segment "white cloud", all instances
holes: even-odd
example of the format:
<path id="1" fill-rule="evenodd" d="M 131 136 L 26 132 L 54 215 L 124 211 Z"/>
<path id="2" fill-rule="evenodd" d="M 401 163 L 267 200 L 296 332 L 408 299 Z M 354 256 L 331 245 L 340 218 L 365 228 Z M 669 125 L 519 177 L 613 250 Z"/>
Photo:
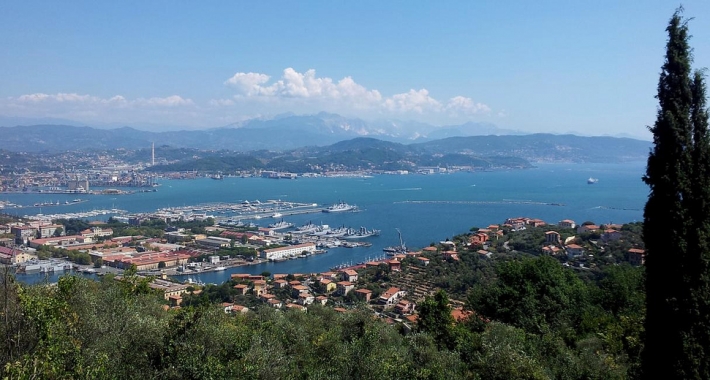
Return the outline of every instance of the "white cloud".
<path id="1" fill-rule="evenodd" d="M 491 112 L 490 106 L 463 96 L 456 96 L 444 103 L 432 97 L 427 89 L 411 89 L 407 92 L 385 97 L 376 89 L 369 89 L 355 81 L 352 77 L 348 76 L 336 81 L 328 77 L 318 77 L 315 70 L 311 69 L 301 73 L 290 67 L 285 69 L 279 79 L 272 81 L 270 76 L 262 73 L 238 72 L 224 82 L 224 84 L 237 90 L 238 94 L 234 96 L 234 102 L 224 99 L 211 101 L 211 105 L 234 105 L 252 100 L 269 101 L 271 107 L 283 107 L 283 111 L 290 107 L 310 107 L 323 110 L 329 108 L 336 113 L 346 110 L 375 112 L 380 114 L 387 113 L 425 115 L 446 115 L 456 117 L 464 117 Z"/>
<path id="2" fill-rule="evenodd" d="M 299 114 L 317 113 L 322 111 L 337 113 L 347 116 L 379 118 L 385 117 L 410 118 L 425 122 L 438 123 L 470 120 L 474 117 L 490 116 L 491 108 L 485 104 L 464 96 L 454 96 L 447 100 L 439 100 L 425 88 L 414 89 L 386 96 L 376 89 L 365 87 L 350 76 L 335 79 L 318 75 L 314 69 L 300 72 L 289 66 L 278 77 L 256 72 L 237 72 L 222 83 L 234 92 L 228 95 L 204 100 L 201 104 L 189 98 L 180 96 L 126 98 L 121 95 L 103 97 L 89 94 L 69 93 L 35 93 L 0 99 L 0 114 L 4 113 L 19 116 L 58 117 L 91 121 L 131 123 L 135 121 L 168 123 L 177 121 L 181 125 L 190 122 L 202 126 L 221 125 L 240 120 L 246 115 L 273 115 L 288 112 Z"/>
<path id="3" fill-rule="evenodd" d="M 344 100 L 355 106 L 363 106 L 369 103 L 378 102 L 383 98 L 378 90 L 368 90 L 363 86 L 358 84 L 350 77 L 346 77 L 336 82 L 327 77 L 317 77 L 315 70 L 311 69 L 302 74 L 291 68 L 286 68 L 281 78 L 270 85 L 266 85 L 270 78 L 267 74 L 238 72 L 224 83 L 239 90 L 241 96 L 250 97 L 266 97 L 312 99 L 331 101 Z"/>
<path id="4" fill-rule="evenodd" d="M 428 90 L 424 89 L 417 90 L 411 89 L 408 93 L 397 94 L 385 100 L 384 105 L 389 110 L 394 111 L 407 112 L 412 111 L 421 114 L 427 111 L 439 111 L 441 108 L 441 103 L 429 95 Z"/>
<path id="5" fill-rule="evenodd" d="M 464 114 L 470 114 L 487 113 L 491 111 L 490 107 L 482 103 L 477 103 L 470 98 L 461 96 L 457 96 L 450 99 L 447 104 L 446 109 L 455 113 L 460 112 Z"/>

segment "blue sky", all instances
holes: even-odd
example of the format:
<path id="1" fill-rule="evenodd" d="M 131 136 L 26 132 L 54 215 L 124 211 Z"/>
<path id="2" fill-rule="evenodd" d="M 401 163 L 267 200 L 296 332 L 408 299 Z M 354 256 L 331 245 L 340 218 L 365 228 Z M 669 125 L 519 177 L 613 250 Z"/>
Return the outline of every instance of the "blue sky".
<path id="1" fill-rule="evenodd" d="M 294 2 L 177 2 L 173 1 L 69 2 L 1 2 L 0 7 L 0 116 L 66 118 L 91 125 L 124 124 L 140 128 L 175 126 L 195 128 L 218 127 L 249 118 L 292 112 L 299 114 L 326 111 L 369 119 L 405 119 L 443 125 L 474 121 L 530 132 L 544 132 L 649 136 L 645 128 L 655 120 L 657 78 L 663 60 L 666 24 L 678 4 L 668 1 L 499 1 L 429 2 L 420 1 Z M 695 18 L 690 25 L 696 67 L 710 66 L 710 1 L 684 1 L 685 16 Z"/>

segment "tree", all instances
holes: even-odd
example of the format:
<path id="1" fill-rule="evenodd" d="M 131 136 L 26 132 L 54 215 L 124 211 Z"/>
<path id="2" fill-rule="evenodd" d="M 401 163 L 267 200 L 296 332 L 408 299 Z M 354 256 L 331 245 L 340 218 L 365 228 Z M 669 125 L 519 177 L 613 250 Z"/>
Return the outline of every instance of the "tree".
<path id="1" fill-rule="evenodd" d="M 665 59 L 660 76 L 657 97 L 659 104 L 656 122 L 650 129 L 654 136 L 654 146 L 649 156 L 644 182 L 651 188 L 644 212 L 643 236 L 646 249 L 646 300 L 647 312 L 645 324 L 646 336 L 642 364 L 643 376 L 649 378 L 710 378 L 710 353 L 706 352 L 710 344 L 710 276 L 710 146 L 708 142 L 708 113 L 706 107 L 704 78 L 701 71 L 691 75 L 692 52 L 688 42 L 689 38 L 687 20 L 681 18 L 682 7 L 673 14 L 666 30 L 668 34 Z"/>
<path id="2" fill-rule="evenodd" d="M 428 296 L 419 307 L 419 312 L 418 325 L 421 330 L 427 332 L 432 336 L 439 347 L 446 347 L 455 342 L 451 339 L 452 326 L 454 322 L 449 303 L 448 295 L 442 290 L 438 290 L 433 298 Z"/>

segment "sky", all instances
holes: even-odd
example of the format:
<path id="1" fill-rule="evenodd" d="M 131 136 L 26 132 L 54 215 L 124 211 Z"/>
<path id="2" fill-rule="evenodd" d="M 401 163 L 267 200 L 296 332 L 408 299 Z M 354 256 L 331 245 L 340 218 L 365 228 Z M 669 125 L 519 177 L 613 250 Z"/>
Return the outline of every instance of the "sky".
<path id="1" fill-rule="evenodd" d="M 324 111 L 367 120 L 394 119 L 449 125 L 472 121 L 528 132 L 577 133 L 589 135 L 626 135 L 648 138 L 647 126 L 654 122 L 657 108 L 656 87 L 664 55 L 667 22 L 679 4 L 671 1 L 468 1 L 355 1 L 182 2 L 170 1 L 6 1 L 0 3 L 0 115 L 5 117 L 62 118 L 92 126 L 127 125 L 140 129 L 171 128 L 214 128 L 257 117 L 271 117 L 283 113 L 310 114 Z M 689 17 L 696 67 L 710 67 L 710 1 L 684 1 L 684 16 Z"/>

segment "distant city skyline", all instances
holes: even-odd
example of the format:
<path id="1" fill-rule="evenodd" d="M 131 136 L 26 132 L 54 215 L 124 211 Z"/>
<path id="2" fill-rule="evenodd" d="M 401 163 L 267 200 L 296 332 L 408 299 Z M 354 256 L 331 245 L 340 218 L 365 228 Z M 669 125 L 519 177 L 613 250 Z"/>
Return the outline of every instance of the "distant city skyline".
<path id="1" fill-rule="evenodd" d="M 312 114 L 324 111 L 367 120 L 382 119 L 410 120 L 440 125 L 480 122 L 530 133 L 541 132 L 651 137 L 645 127 L 655 121 L 657 80 L 664 57 L 665 26 L 678 4 L 660 0 L 638 2 L 610 0 L 592 3 L 555 1 L 467 2 L 406 2 L 308 3 L 274 2 L 267 4 L 220 2 L 193 4 L 163 1 L 114 3 L 29 1 L 3 4 L 0 14 L 0 47 L 5 53 L 0 65 L 0 115 L 5 117 L 70 119 L 91 126 L 126 125 L 141 129 L 191 128 L 197 129 L 218 127 L 257 117 L 270 117 L 283 113 Z M 684 2 L 685 17 L 696 17 L 690 23 L 696 68 L 710 66 L 710 2 L 696 0 Z"/>

